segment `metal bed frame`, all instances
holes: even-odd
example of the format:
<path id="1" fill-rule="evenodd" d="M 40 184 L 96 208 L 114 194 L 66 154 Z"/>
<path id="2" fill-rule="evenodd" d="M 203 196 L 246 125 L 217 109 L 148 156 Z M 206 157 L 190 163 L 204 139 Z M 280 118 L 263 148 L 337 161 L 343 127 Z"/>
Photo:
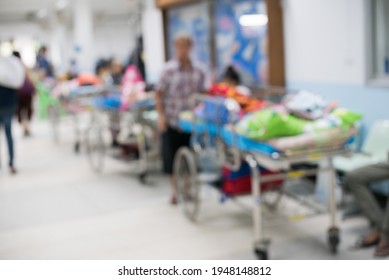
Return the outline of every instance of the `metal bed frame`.
<path id="1" fill-rule="evenodd" d="M 253 206 L 252 210 L 252 216 L 254 227 L 254 252 L 259 259 L 269 259 L 269 239 L 266 239 L 264 233 L 263 206 L 275 206 L 265 202 L 265 195 L 261 191 L 261 183 L 270 182 L 281 179 L 302 178 L 323 172 L 327 173 L 329 185 L 328 209 L 330 213 L 330 223 L 328 231 L 328 244 L 332 253 L 337 253 L 338 246 L 340 242 L 340 233 L 337 223 L 337 215 L 335 171 L 332 162 L 333 157 L 341 155 L 346 156 L 352 152 L 347 145 L 337 149 L 330 149 L 308 150 L 297 154 L 289 155 L 277 152 L 269 154 L 238 149 L 237 140 L 237 134 L 232 125 L 231 130 L 234 137 L 231 145 L 226 145 L 220 137 L 220 131 L 213 133 L 216 140 L 216 148 L 218 152 L 219 162 L 230 169 L 235 170 L 240 168 L 242 161 L 246 161 L 249 165 L 251 170 L 251 182 L 252 188 L 251 193 Z M 197 131 L 194 124 L 192 134 L 192 148 L 183 147 L 177 153 L 174 164 L 174 173 L 179 192 L 180 203 L 182 203 L 185 215 L 191 220 L 195 221 L 199 212 L 200 202 L 199 198 L 201 182 L 198 172 L 198 166 L 196 160 L 198 154 L 201 150 L 201 144 L 197 141 L 199 133 L 207 136 L 205 137 L 212 137 L 209 130 Z M 318 168 L 307 170 L 291 170 L 292 164 L 307 163 L 326 163 L 318 165 Z M 281 170 L 280 174 L 262 176 L 259 171 L 258 166 L 264 167 L 270 170 Z M 194 98 L 195 102 L 208 101 L 212 101 L 214 97 L 205 96 L 197 93 Z"/>
<path id="2" fill-rule="evenodd" d="M 145 107 L 136 105 L 126 111 L 122 111 L 114 109 L 100 108 L 96 108 L 92 111 L 91 122 L 85 133 L 84 143 L 90 164 L 93 170 L 98 173 L 102 172 L 106 156 L 109 156 L 109 144 L 107 139 L 111 139 L 110 129 L 122 129 L 124 126 L 132 136 L 125 140 L 125 144 L 129 144 L 136 145 L 138 149 L 138 158 L 126 159 L 116 156 L 110 155 L 114 158 L 129 163 L 133 163 L 137 165 L 138 169 L 138 175 L 141 182 L 145 182 L 149 170 L 153 163 L 158 162 L 159 156 L 159 150 L 156 123 L 145 115 L 150 112 L 155 110 L 154 107 L 147 106 Z M 153 94 L 149 92 L 149 100 L 153 98 Z"/>
<path id="3" fill-rule="evenodd" d="M 83 131 L 81 127 L 81 118 L 80 114 L 83 112 L 91 112 L 93 109 L 93 99 L 100 96 L 103 96 L 113 91 L 116 91 L 120 88 L 116 87 L 94 86 L 82 86 L 77 88 L 74 92 L 69 93 L 69 95 L 58 97 L 58 103 L 49 107 L 48 110 L 49 120 L 51 124 L 53 139 L 56 144 L 60 141 L 60 135 L 59 128 L 64 115 L 69 118 L 73 127 L 74 135 L 74 152 L 79 154 L 81 147 Z"/>

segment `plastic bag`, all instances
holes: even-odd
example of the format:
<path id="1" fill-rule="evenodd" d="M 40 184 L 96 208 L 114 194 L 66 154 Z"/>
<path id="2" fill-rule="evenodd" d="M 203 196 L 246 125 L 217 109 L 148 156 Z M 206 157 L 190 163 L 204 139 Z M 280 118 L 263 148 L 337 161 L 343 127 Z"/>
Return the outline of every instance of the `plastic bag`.
<path id="1" fill-rule="evenodd" d="M 111 96 L 102 97 L 98 97 L 94 99 L 94 106 L 101 109 L 105 109 L 112 110 L 119 109 L 122 105 L 122 103 L 120 99 L 120 96 L 116 95 L 109 95 Z"/>
<path id="2" fill-rule="evenodd" d="M 289 94 L 284 98 L 283 102 L 290 113 L 302 118 L 309 120 L 316 120 L 322 117 L 329 112 L 333 110 L 336 106 L 336 104 L 327 102 L 321 95 L 312 92 L 306 91 L 301 91 L 295 94 Z"/>
<path id="3" fill-rule="evenodd" d="M 240 113 L 240 108 L 239 104 L 235 101 L 231 99 L 220 98 L 216 98 L 212 100 L 207 100 L 202 103 L 196 108 L 195 113 L 196 117 L 203 120 L 220 125 L 224 125 L 235 121 L 237 120 L 233 118 L 234 114 L 237 118 Z"/>
<path id="4" fill-rule="evenodd" d="M 13 89 L 17 89 L 21 88 L 25 79 L 26 75 L 25 69 L 24 67 L 18 58 L 12 56 L 10 57 L 5 57 L 0 55 L 0 85 L 4 87 Z"/>

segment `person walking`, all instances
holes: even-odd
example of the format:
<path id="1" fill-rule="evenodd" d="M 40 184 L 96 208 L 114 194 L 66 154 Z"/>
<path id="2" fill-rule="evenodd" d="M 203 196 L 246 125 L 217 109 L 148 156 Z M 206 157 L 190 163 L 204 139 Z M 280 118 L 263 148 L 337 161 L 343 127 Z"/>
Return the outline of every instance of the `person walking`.
<path id="1" fill-rule="evenodd" d="M 32 75 L 29 69 L 24 65 L 24 68 L 26 72 L 26 76 L 23 84 L 21 88 L 17 92 L 17 97 L 18 101 L 17 106 L 17 115 L 20 125 L 22 125 L 25 137 L 31 136 L 30 127 L 30 123 L 32 118 L 33 112 L 33 98 L 36 90 L 34 85 Z M 14 50 L 13 55 L 16 57 L 22 62 L 20 53 Z"/>
<path id="2" fill-rule="evenodd" d="M 183 35 L 176 38 L 175 43 L 175 50 L 176 58 L 168 62 L 164 69 L 156 89 L 156 105 L 159 116 L 158 123 L 158 127 L 162 137 L 162 153 L 164 173 L 170 176 L 172 188 L 171 204 L 177 204 L 177 188 L 173 174 L 173 163 L 175 155 L 179 148 L 183 146 L 189 146 L 190 142 L 190 134 L 185 133 L 180 130 L 177 124 L 179 114 L 184 111 L 194 109 L 190 98 L 192 94 L 205 91 L 206 76 L 199 64 L 191 60 L 190 54 L 193 44 L 191 37 Z"/>
<path id="3" fill-rule="evenodd" d="M 16 173 L 16 169 L 14 165 L 14 146 L 12 134 L 12 120 L 16 109 L 17 101 L 16 91 L 22 87 L 25 77 L 25 69 L 20 60 L 15 57 L 8 57 L 0 56 L 0 127 L 4 128 L 8 149 L 8 155 L 9 159 L 8 164 L 11 175 Z"/>

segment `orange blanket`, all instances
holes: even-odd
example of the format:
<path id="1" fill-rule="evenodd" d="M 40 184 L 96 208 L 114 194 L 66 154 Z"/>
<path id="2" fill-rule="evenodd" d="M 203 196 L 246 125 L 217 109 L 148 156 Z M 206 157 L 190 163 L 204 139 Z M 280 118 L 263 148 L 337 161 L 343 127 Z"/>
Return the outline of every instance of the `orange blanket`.
<path id="1" fill-rule="evenodd" d="M 268 102 L 264 101 L 265 100 L 256 99 L 246 96 L 238 92 L 235 87 L 229 85 L 225 83 L 217 83 L 212 86 L 209 92 L 210 95 L 226 97 L 227 98 L 231 98 L 235 100 L 241 107 L 245 114 L 246 113 L 247 113 L 262 109 L 268 105 Z"/>

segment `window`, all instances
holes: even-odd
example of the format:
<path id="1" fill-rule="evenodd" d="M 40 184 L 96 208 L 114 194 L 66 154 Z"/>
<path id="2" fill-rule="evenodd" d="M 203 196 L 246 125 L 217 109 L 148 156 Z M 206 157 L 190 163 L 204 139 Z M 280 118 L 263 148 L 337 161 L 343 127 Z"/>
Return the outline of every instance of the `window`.
<path id="1" fill-rule="evenodd" d="M 372 60 L 371 64 L 372 76 L 374 82 L 381 85 L 385 85 L 389 86 L 389 1 L 385 0 L 372 0 L 371 19 L 372 33 L 372 54 L 371 58 Z"/>

